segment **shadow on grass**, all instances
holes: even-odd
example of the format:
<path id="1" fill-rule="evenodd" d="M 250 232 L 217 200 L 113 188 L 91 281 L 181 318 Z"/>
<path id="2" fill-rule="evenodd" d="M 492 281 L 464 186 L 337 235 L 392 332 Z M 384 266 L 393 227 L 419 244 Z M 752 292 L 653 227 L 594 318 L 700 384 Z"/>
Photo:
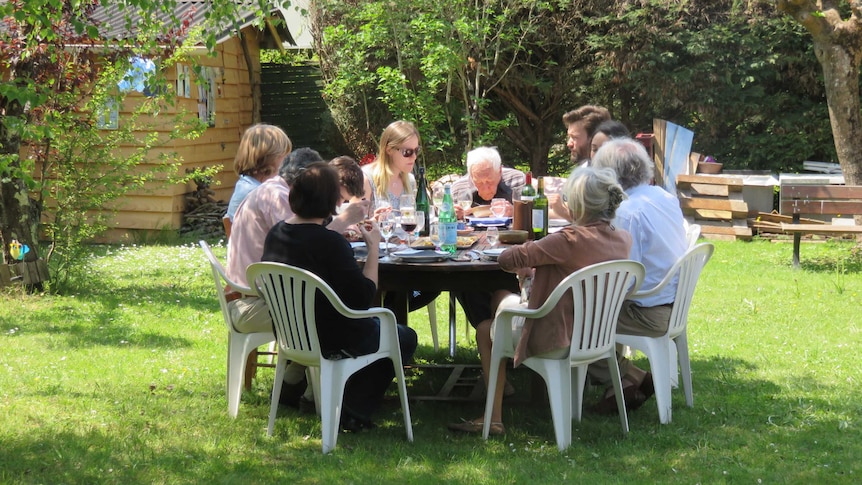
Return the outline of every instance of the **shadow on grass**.
<path id="1" fill-rule="evenodd" d="M 781 462 L 781 475 L 787 483 L 842 476 L 841 463 L 850 464 L 859 451 L 859 431 L 848 431 L 841 442 L 834 442 L 837 419 L 832 416 L 858 414 L 858 403 L 828 401 L 828 396 L 801 398 L 775 382 L 746 378 L 755 367 L 750 361 L 718 357 L 693 360 L 695 408 L 686 408 L 681 390 L 673 391 L 673 423 L 659 425 L 654 398 L 629 416 L 630 433 L 623 437 L 618 417 L 584 414 L 582 422 L 573 424 L 573 445 L 562 454 L 557 453 L 549 409 L 542 392 L 523 402 L 507 402 L 503 405 L 507 436 L 484 442 L 479 436 L 448 432 L 445 423 L 481 415 L 482 402 L 463 403 L 410 401 L 416 442 L 406 443 L 397 399 L 387 400 L 377 418 L 382 427 L 370 432 L 341 435 L 333 457 L 320 455 L 319 418 L 284 408 L 280 411 L 273 440 L 260 440 L 268 413 L 267 376 L 255 385 L 256 392 L 244 393 L 238 421 L 230 419 L 219 405 L 218 416 L 190 416 L 182 430 L 160 425 L 159 413 L 182 412 L 183 401 L 159 400 L 160 409 L 150 409 L 151 417 L 115 416 L 115 420 L 131 419 L 133 431 L 124 426 L 108 427 L 120 431 L 83 430 L 79 433 L 41 431 L 4 445 L 4 457 L 0 459 L 0 481 L 88 483 L 147 482 L 182 483 L 257 483 L 290 478 L 325 483 L 341 474 L 354 483 L 392 483 L 399 477 L 413 483 L 439 483 L 447 470 L 476 466 L 486 481 L 520 467 L 532 467 L 531 478 L 542 483 L 559 482 L 559 471 L 568 469 L 572 477 L 602 475 L 608 483 L 635 479 L 637 483 L 671 481 L 671 468 L 684 481 L 697 476 L 704 482 L 722 482 L 721 470 L 731 468 L 737 481 L 752 481 L 738 474 L 743 470 L 757 478 L 758 467 L 772 467 Z M 524 386 L 535 374 L 521 367 L 512 373 L 517 392 L 531 394 Z M 589 389 L 585 404 L 598 397 L 602 389 Z M 228 439 L 233 443 L 226 448 L 242 453 L 226 453 L 225 447 L 212 444 Z M 829 409 L 819 416 L 807 411 L 808 407 Z M 423 466 L 400 468 L 411 460 L 419 460 Z M 177 432 L 185 438 L 181 441 L 164 438 Z M 373 456 L 376 465 L 362 464 Z M 823 461 L 826 468 L 811 472 Z M 825 444 L 823 436 L 833 439 Z"/>

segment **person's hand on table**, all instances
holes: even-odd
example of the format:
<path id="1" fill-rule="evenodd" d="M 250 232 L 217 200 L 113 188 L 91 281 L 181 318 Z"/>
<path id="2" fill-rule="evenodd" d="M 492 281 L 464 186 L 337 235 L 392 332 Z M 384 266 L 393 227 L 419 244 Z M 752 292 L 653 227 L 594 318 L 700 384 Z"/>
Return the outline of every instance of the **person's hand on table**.
<path id="1" fill-rule="evenodd" d="M 514 213 L 514 207 L 512 203 L 508 201 L 506 201 L 506 205 L 505 216 L 508 217 L 513 217 Z"/>
<path id="2" fill-rule="evenodd" d="M 379 251 L 380 243 L 382 239 L 379 226 L 374 220 L 367 220 L 357 225 L 357 226 L 363 238 L 370 253 L 372 250 Z"/>
<path id="3" fill-rule="evenodd" d="M 364 200 L 360 200 L 351 203 L 338 215 L 334 218 L 327 227 L 330 229 L 343 234 L 351 225 L 356 224 L 366 219 L 370 206 L 370 201 Z"/>
<path id="4" fill-rule="evenodd" d="M 379 207 L 374 210 L 372 217 L 375 221 L 380 221 L 384 219 L 391 211 L 391 207 L 387 206 L 385 207 Z"/>
<path id="5" fill-rule="evenodd" d="M 464 220 L 465 216 L 467 213 L 472 212 L 472 208 L 466 211 L 456 204 L 455 207 L 456 220 Z"/>

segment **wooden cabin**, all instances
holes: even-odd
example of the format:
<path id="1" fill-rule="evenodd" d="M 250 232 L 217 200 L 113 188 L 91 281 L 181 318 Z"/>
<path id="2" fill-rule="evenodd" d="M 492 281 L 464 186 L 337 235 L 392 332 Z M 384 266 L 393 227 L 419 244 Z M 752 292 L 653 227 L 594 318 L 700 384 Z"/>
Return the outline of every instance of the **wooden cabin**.
<path id="1" fill-rule="evenodd" d="M 209 125 L 200 137 L 190 140 L 173 140 L 161 150 L 177 154 L 182 161 L 180 171 L 201 167 L 223 166 L 210 188 L 214 190 L 216 200 L 229 201 L 237 178 L 233 170 L 233 159 L 243 132 L 250 126 L 260 120 L 260 52 L 262 48 L 283 48 L 287 44 L 294 48 L 308 48 L 312 44 L 307 18 L 300 13 L 303 2 L 294 2 L 290 9 L 274 8 L 263 30 L 255 26 L 256 11 L 248 10 L 219 36 L 213 57 L 202 47 L 192 51 L 195 63 L 202 67 L 200 74 L 208 77 L 211 83 L 202 83 L 191 67 L 191 62 L 169 67 L 164 74 L 178 95 L 176 104 L 158 117 L 168 123 L 177 113 L 185 111 L 206 119 Z M 180 229 L 182 224 L 186 195 L 197 189 L 193 183 L 168 186 L 153 183 L 143 190 L 132 193 L 113 203 L 110 208 L 118 210 L 110 223 L 111 227 L 101 240 L 112 242 L 134 240 L 133 233 Z M 140 92 L 130 92 L 123 104 L 105 121 L 109 130 L 111 123 L 121 123 L 146 96 Z M 179 2 L 177 16 L 191 19 L 191 27 L 203 20 L 209 2 Z M 121 16 L 105 12 L 103 20 L 112 36 L 122 36 L 123 22 Z M 157 160 L 158 151 L 151 151 L 150 159 Z M 161 126 L 158 130 L 168 132 L 173 126 Z"/>

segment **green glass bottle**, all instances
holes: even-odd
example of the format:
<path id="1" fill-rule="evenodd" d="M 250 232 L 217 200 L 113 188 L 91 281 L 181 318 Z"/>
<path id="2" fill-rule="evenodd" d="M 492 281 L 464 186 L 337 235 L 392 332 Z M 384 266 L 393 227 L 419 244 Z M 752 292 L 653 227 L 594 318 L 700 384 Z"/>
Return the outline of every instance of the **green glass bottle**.
<path id="1" fill-rule="evenodd" d="M 444 186 L 444 193 L 441 211 L 439 217 L 439 231 L 441 243 L 441 249 L 451 254 L 455 253 L 457 249 L 457 219 L 454 205 L 451 193 L 451 187 L 449 183 Z"/>
<path id="2" fill-rule="evenodd" d="M 548 234 L 548 223 L 549 205 L 548 200 L 544 193 L 543 177 L 539 177 L 537 194 L 533 200 L 532 221 L 532 230 L 535 241 L 540 239 Z"/>
<path id="3" fill-rule="evenodd" d="M 424 222 L 419 233 L 420 236 L 425 237 L 429 235 L 430 223 L 430 214 L 431 206 L 429 200 L 427 184 L 425 176 L 425 167 L 419 167 L 419 173 L 415 203 L 415 207 L 416 211 L 422 211 L 424 215 Z"/>

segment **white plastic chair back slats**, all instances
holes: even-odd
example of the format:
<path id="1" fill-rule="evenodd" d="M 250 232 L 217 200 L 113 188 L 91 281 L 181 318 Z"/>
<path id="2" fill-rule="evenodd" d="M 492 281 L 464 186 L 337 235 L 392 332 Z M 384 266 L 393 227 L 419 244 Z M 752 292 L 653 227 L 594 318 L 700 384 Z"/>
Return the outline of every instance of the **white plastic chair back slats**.
<path id="1" fill-rule="evenodd" d="M 250 265 L 247 271 L 247 278 L 267 302 L 273 319 L 279 350 L 267 433 L 270 437 L 273 432 L 284 372 L 289 361 L 297 362 L 308 367 L 315 398 L 316 407 L 321 419 L 323 454 L 330 451 L 336 446 L 343 399 L 344 387 L 351 375 L 363 368 L 383 358 L 391 359 L 394 368 L 408 440 L 413 442 L 413 435 L 395 316 L 390 310 L 383 308 L 373 308 L 366 310 L 356 310 L 348 308 L 326 282 L 307 270 L 275 262 L 263 262 Z M 318 293 L 327 299 L 336 311 L 348 318 L 357 319 L 376 317 L 380 323 L 380 341 L 378 351 L 371 354 L 337 360 L 330 360 L 322 357 L 315 319 L 315 300 Z"/>
<path id="2" fill-rule="evenodd" d="M 687 225 L 686 232 L 688 244 L 688 248 L 694 247 L 696 245 L 701 233 L 701 225 L 697 224 L 691 224 Z"/>
<path id="3" fill-rule="evenodd" d="M 594 274 L 573 273 L 559 284 L 572 284 L 573 293 L 580 296 L 580 304 L 574 305 L 574 320 L 576 324 L 573 330 L 572 343 L 570 354 L 570 359 L 588 360 L 593 359 L 615 345 L 616 318 L 619 314 L 623 299 L 619 297 L 629 294 L 631 283 L 631 274 L 625 271 L 605 272 L 600 266 Z"/>
<path id="4" fill-rule="evenodd" d="M 289 349 L 293 360 L 301 363 L 308 362 L 316 362 L 320 351 L 316 344 L 319 340 L 314 322 L 314 288 L 309 288 L 303 280 L 297 279 L 295 275 L 264 273 L 258 277 L 265 281 L 258 282 L 258 288 L 262 296 L 267 302 L 271 302 L 271 314 L 276 331 L 277 340 L 280 346 Z M 289 295 L 281 299 L 280 294 Z M 309 305 L 306 300 L 312 300 Z"/>
<path id="5" fill-rule="evenodd" d="M 608 363 L 616 395 L 621 424 L 624 433 L 629 432 L 625 405 L 622 395 L 622 384 L 615 353 L 615 335 L 619 314 L 624 300 L 641 285 L 644 277 L 644 265 L 630 260 L 615 260 L 588 266 L 564 278 L 538 309 L 503 309 L 496 316 L 486 402 L 485 417 L 491 416 L 499 366 L 503 358 L 514 356 L 511 321 L 516 316 L 534 319 L 543 317 L 559 304 L 560 299 L 570 293 L 574 299 L 572 343 L 567 358 L 558 359 L 533 356 L 524 360 L 523 364 L 540 374 L 546 383 L 558 448 L 562 451 L 571 444 L 572 419 L 581 420 L 584 388 L 588 364 L 603 359 Z M 483 437 L 487 439 L 490 429 L 490 419 L 485 419 Z"/>
<path id="6" fill-rule="evenodd" d="M 229 416 L 237 417 L 239 404 L 248 356 L 254 350 L 261 346 L 274 341 L 276 336 L 271 332 L 240 333 L 235 330 L 232 321 L 224 291 L 225 285 L 229 285 L 233 290 L 249 295 L 257 295 L 254 291 L 230 280 L 227 276 L 223 266 L 215 256 L 207 243 L 202 240 L 198 242 L 211 266 L 217 296 L 228 333 L 227 378 L 227 392 Z"/>

